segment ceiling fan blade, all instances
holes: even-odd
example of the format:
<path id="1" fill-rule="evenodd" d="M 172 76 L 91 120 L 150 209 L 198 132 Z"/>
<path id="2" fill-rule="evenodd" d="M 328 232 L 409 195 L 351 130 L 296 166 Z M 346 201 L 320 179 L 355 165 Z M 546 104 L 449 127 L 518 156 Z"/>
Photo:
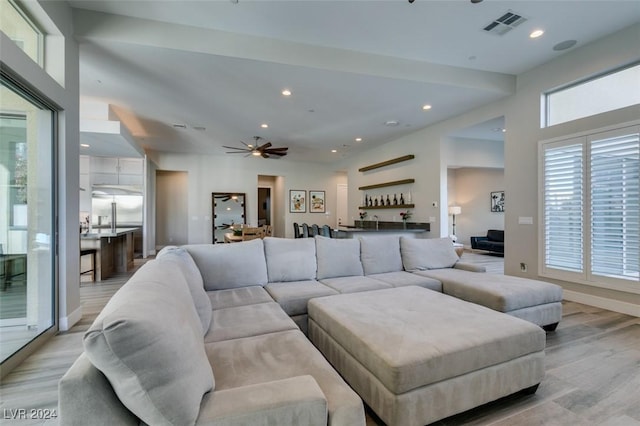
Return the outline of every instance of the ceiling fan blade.
<path id="1" fill-rule="evenodd" d="M 256 149 L 259 151 L 262 151 L 272 146 L 272 143 L 270 142 L 268 142 L 264 144 L 260 146 L 259 145 Z"/>
<path id="2" fill-rule="evenodd" d="M 253 145 L 248 144 L 241 140 L 239 141 L 248 148 L 251 149 L 253 148 Z"/>
<path id="3" fill-rule="evenodd" d="M 266 152 L 262 152 L 261 155 L 263 158 L 269 158 L 269 156 Z"/>
<path id="4" fill-rule="evenodd" d="M 228 151 L 224 153 L 236 154 L 239 153 L 243 154 L 248 151 L 244 150 L 241 150 L 243 151 Z"/>
<path id="5" fill-rule="evenodd" d="M 229 146 L 223 146 L 224 148 L 237 150 L 246 151 L 248 150 L 246 148 L 242 148 Z"/>
<path id="6" fill-rule="evenodd" d="M 269 148 L 265 151 L 287 151 L 288 149 L 288 147 L 278 147 L 274 148 Z"/>
<path id="7" fill-rule="evenodd" d="M 272 155 L 283 156 L 287 155 L 287 152 L 273 151 L 267 151 L 269 152 L 264 152 Z"/>

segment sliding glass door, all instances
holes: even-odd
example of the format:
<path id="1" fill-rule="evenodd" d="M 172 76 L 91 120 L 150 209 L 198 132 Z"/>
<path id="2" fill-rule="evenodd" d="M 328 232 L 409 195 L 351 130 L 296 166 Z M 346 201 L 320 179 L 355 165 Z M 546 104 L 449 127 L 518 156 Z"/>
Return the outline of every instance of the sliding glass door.
<path id="1" fill-rule="evenodd" d="M 2 76 L 0 88 L 0 362 L 3 363 L 40 335 L 55 326 L 55 294 L 54 179 L 53 166 L 54 162 L 53 137 L 54 112 Z"/>

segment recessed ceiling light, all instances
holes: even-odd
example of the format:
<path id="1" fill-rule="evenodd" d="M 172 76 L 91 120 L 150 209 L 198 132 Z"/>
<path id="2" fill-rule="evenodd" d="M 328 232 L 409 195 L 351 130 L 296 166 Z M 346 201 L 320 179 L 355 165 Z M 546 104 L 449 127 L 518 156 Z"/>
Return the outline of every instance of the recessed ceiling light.
<path id="1" fill-rule="evenodd" d="M 90 146 L 89 144 L 81 143 L 80 146 L 84 148 L 89 148 Z"/>
<path id="2" fill-rule="evenodd" d="M 426 110 L 430 110 L 432 107 L 431 105 L 427 104 L 426 104 L 422 106 L 422 109 L 426 111 Z"/>
<path id="3" fill-rule="evenodd" d="M 262 125 L 261 123 L 261 128 L 267 128 L 269 127 L 268 124 L 264 123 Z"/>
<path id="4" fill-rule="evenodd" d="M 540 29 L 539 29 L 532 31 L 529 36 L 530 38 L 534 39 L 539 37 L 543 35 L 544 33 L 544 31 Z"/>
<path id="5" fill-rule="evenodd" d="M 174 124 L 172 125 L 175 129 L 176 128 L 186 129 L 186 125 L 184 124 Z"/>
<path id="6" fill-rule="evenodd" d="M 555 51 L 562 51 L 570 48 L 576 45 L 578 41 L 574 40 L 566 40 L 564 41 L 559 43 L 554 46 L 553 49 Z"/>
<path id="7" fill-rule="evenodd" d="M 395 120 L 389 120 L 384 123 L 385 126 L 391 127 L 395 127 L 399 125 L 400 124 L 399 121 Z"/>
<path id="8" fill-rule="evenodd" d="M 356 142 L 361 142 L 362 140 L 362 138 L 360 137 L 356 138 L 355 139 Z"/>
<path id="9" fill-rule="evenodd" d="M 332 149 L 331 152 L 333 153 L 337 153 L 337 150 L 336 149 Z"/>
<path id="10" fill-rule="evenodd" d="M 281 92 L 283 96 L 291 96 L 292 92 L 290 90 L 286 89 L 285 89 Z"/>

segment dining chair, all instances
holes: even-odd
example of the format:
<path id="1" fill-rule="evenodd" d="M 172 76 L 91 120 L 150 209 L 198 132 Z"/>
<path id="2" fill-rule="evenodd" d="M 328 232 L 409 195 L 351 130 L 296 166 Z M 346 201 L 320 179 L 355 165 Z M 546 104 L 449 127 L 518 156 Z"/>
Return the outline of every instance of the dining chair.
<path id="1" fill-rule="evenodd" d="M 263 238 L 263 231 L 262 227 L 243 227 L 242 230 L 242 239 L 243 241 L 247 241 L 255 239 Z"/>
<path id="2" fill-rule="evenodd" d="M 264 235 L 264 237 L 271 237 L 272 235 L 272 226 L 270 225 L 263 225 Z"/>
<path id="3" fill-rule="evenodd" d="M 320 235 L 319 228 L 317 224 L 313 224 L 311 227 L 311 232 L 310 237 L 313 237 L 317 235 Z"/>
<path id="4" fill-rule="evenodd" d="M 328 237 L 331 238 L 332 236 L 332 234 L 331 229 L 329 225 L 323 225 L 322 228 L 321 232 L 322 236 Z"/>
<path id="5" fill-rule="evenodd" d="M 309 236 L 309 226 L 305 223 L 303 223 L 302 226 L 302 238 L 308 238 Z"/>
<path id="6" fill-rule="evenodd" d="M 297 222 L 295 222 L 293 223 L 294 233 L 294 238 L 301 238 L 302 236 L 300 231 L 300 227 Z"/>

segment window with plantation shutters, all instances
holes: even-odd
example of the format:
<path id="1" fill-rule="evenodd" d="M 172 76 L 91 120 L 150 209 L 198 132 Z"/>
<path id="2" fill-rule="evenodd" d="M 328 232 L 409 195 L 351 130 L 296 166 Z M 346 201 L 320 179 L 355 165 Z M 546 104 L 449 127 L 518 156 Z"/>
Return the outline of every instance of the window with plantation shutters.
<path id="1" fill-rule="evenodd" d="M 540 207 L 542 219 L 541 236 L 541 274 L 548 277 L 640 293 L 640 126 L 633 126 L 567 139 L 540 143 L 541 169 Z"/>
<path id="2" fill-rule="evenodd" d="M 583 272 L 583 258 L 582 254 L 583 238 L 583 144 L 569 144 L 547 148 L 544 153 L 544 226 L 545 266 L 558 269 L 577 272 Z"/>
<path id="3" fill-rule="evenodd" d="M 638 279 L 640 253 L 639 248 L 640 209 L 639 205 L 640 195 L 640 147 L 638 133 L 615 137 L 591 140 L 590 148 L 591 247 L 591 273 L 619 278 Z"/>

